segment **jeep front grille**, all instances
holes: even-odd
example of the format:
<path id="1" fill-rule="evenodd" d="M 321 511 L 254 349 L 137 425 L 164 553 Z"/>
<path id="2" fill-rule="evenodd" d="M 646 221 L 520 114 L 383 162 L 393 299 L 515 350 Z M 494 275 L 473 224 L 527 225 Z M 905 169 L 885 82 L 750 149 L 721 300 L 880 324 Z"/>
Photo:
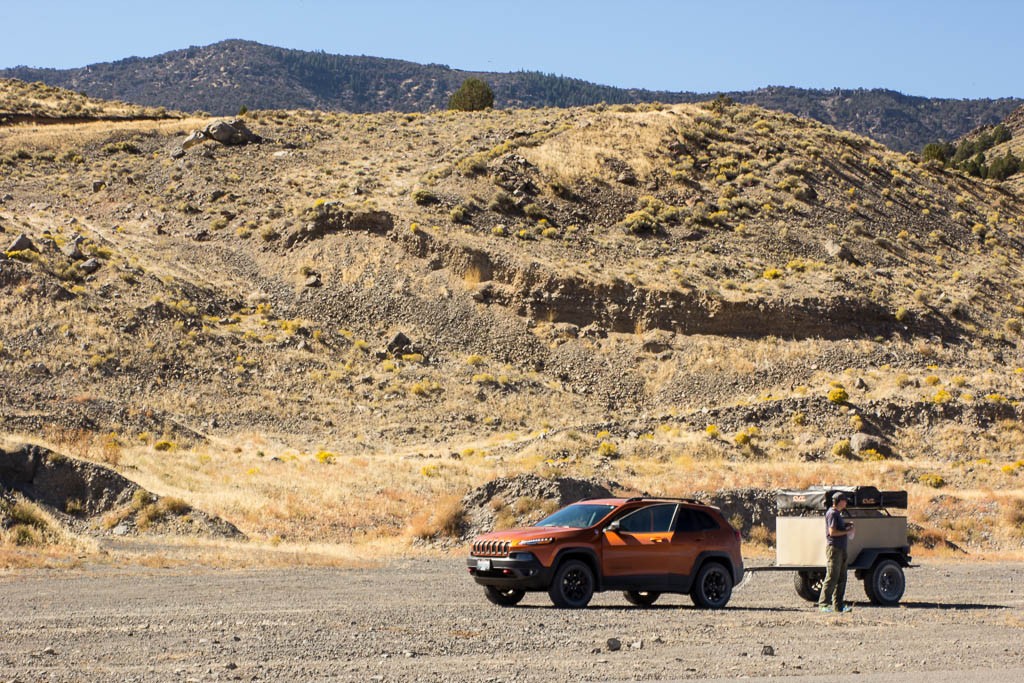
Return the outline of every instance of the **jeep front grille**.
<path id="1" fill-rule="evenodd" d="M 486 541 L 477 541 L 473 543 L 472 550 L 473 555 L 482 556 L 507 556 L 511 546 L 510 541 L 503 541 L 490 540 Z"/>

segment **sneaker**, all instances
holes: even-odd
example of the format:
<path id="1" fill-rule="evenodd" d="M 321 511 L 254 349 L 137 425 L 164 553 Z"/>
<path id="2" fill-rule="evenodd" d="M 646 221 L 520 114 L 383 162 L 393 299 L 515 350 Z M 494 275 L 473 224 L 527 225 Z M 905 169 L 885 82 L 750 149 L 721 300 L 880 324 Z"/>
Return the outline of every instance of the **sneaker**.
<path id="1" fill-rule="evenodd" d="M 852 612 L 854 608 L 850 605 L 843 605 L 842 607 L 836 610 L 833 610 L 841 613 L 845 613 Z"/>
<path id="2" fill-rule="evenodd" d="M 824 613 L 831 613 L 835 611 L 831 606 L 819 606 L 818 611 Z"/>

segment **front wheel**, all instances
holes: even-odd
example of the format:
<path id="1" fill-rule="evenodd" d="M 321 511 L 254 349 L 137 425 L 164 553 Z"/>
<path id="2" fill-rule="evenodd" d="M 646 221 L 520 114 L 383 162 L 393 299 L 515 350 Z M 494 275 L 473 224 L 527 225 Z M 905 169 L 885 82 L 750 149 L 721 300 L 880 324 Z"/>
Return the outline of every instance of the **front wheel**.
<path id="1" fill-rule="evenodd" d="M 645 591 L 624 591 L 623 595 L 628 602 L 636 606 L 647 607 L 653 605 L 660 596 L 661 592 Z"/>
<path id="2" fill-rule="evenodd" d="M 525 591 L 516 589 L 504 589 L 493 586 L 485 586 L 485 594 L 488 600 L 493 604 L 505 607 L 513 606 L 519 603 L 525 595 Z"/>
<path id="3" fill-rule="evenodd" d="M 725 607 L 730 598 L 733 585 L 732 577 L 728 570 L 723 565 L 716 562 L 709 562 L 701 567 L 691 591 L 691 598 L 696 606 L 705 609 L 719 609 Z"/>
<path id="4" fill-rule="evenodd" d="M 578 560 L 568 560 L 561 565 L 556 572 L 548 592 L 551 600 L 556 607 L 577 609 L 586 607 L 592 597 L 595 586 L 593 570 L 585 563 Z"/>
<path id="5" fill-rule="evenodd" d="M 894 606 L 900 602 L 905 590 L 905 577 L 902 567 L 895 561 L 891 559 L 883 559 L 875 565 L 864 580 L 865 593 L 872 603 L 881 606 Z"/>
<path id="6" fill-rule="evenodd" d="M 798 595 L 805 600 L 811 602 L 817 602 L 820 598 L 821 590 L 824 579 L 824 574 L 817 572 L 810 572 L 800 571 L 795 574 L 794 579 L 794 587 Z"/>

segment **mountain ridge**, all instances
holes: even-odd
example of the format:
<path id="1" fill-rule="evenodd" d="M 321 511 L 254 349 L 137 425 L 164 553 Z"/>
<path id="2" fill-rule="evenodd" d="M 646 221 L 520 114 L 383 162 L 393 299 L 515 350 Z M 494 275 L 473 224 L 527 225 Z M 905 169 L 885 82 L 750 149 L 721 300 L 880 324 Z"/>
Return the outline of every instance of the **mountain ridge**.
<path id="1" fill-rule="evenodd" d="M 265 109 L 313 109 L 359 113 L 394 111 L 410 112 L 444 108 L 450 95 L 467 76 L 485 79 L 493 88 L 498 108 L 560 107 L 596 104 L 626 104 L 656 101 L 671 104 L 701 102 L 722 94 L 734 100 L 815 119 L 841 129 L 868 136 L 898 151 L 911 151 L 937 140 L 952 140 L 980 126 L 996 124 L 1024 102 L 1018 98 L 965 100 L 919 97 L 882 89 L 849 89 L 811 90 L 787 86 L 767 86 L 756 90 L 715 93 L 676 92 L 606 86 L 564 76 L 526 71 L 502 73 L 461 70 L 438 64 L 422 64 L 389 58 L 339 55 L 276 47 L 245 40 L 231 39 L 205 46 L 194 46 L 149 57 L 134 57 L 72 69 L 51 69 L 20 66 L 0 70 L 0 77 L 35 81 L 83 92 L 89 96 L 188 111 L 207 111 L 217 115 L 233 114 L 242 107 Z"/>

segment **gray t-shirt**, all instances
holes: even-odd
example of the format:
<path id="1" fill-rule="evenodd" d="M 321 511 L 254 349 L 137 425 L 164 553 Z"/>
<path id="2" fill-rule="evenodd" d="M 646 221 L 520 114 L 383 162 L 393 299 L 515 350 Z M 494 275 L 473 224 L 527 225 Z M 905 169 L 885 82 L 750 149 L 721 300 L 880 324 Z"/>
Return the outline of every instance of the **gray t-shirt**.
<path id="1" fill-rule="evenodd" d="M 848 543 L 848 536 L 844 535 L 840 536 L 833 536 L 828 533 L 828 530 L 834 528 L 840 531 L 845 531 L 848 527 L 840 511 L 833 507 L 827 510 L 825 518 L 826 522 L 826 544 L 832 546 L 846 550 Z"/>

